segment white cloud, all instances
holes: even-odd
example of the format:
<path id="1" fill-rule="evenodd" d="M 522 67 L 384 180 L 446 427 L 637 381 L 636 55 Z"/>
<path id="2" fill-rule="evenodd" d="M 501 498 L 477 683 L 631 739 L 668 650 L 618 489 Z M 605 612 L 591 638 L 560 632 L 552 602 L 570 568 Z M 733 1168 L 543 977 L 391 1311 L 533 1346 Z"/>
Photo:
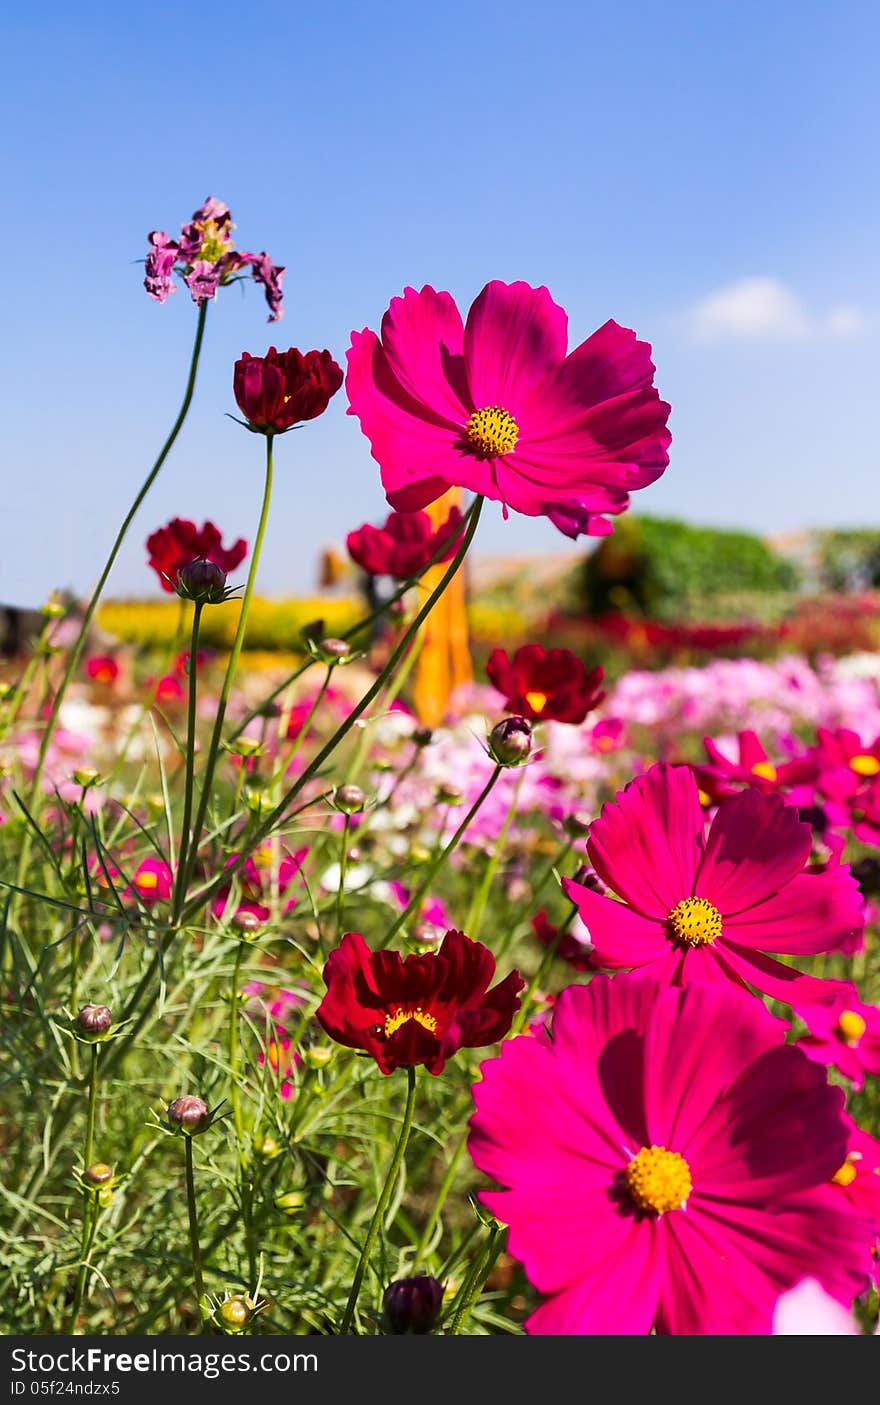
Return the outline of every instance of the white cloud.
<path id="1" fill-rule="evenodd" d="M 743 279 L 716 290 L 699 301 L 691 311 L 689 319 L 692 334 L 700 341 L 737 338 L 789 340 L 828 335 L 842 337 L 857 335 L 866 329 L 869 319 L 856 306 L 840 305 L 820 315 L 811 312 L 795 292 L 777 278 L 756 276 Z"/>

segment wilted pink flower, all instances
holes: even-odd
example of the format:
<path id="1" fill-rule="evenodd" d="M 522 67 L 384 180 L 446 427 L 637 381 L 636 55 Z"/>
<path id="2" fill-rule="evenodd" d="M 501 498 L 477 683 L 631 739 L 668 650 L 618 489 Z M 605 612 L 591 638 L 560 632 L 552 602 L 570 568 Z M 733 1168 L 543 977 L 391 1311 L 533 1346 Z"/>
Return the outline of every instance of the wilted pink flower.
<path id="1" fill-rule="evenodd" d="M 174 290 L 173 275 L 175 270 L 181 274 L 195 303 L 200 304 L 214 297 L 218 288 L 234 279 L 236 275 L 249 268 L 255 281 L 263 286 L 270 311 L 269 322 L 279 320 L 282 315 L 281 281 L 285 268 L 273 264 L 265 252 L 253 253 L 235 250 L 231 234 L 233 227 L 228 206 L 211 196 L 182 228 L 179 240 L 172 240 L 164 231 L 153 231 L 148 236 L 150 247 L 147 258 L 144 283 L 148 294 L 162 304 Z"/>
<path id="2" fill-rule="evenodd" d="M 689 768 L 658 765 L 626 786 L 592 824 L 586 850 L 598 876 L 624 900 L 618 903 L 566 878 L 562 888 L 576 904 L 594 943 L 595 968 L 649 968 L 656 977 L 680 986 L 696 980 L 742 983 L 791 1004 L 829 1003 L 841 989 L 840 983 L 816 979 L 768 957 L 765 952 L 799 955 L 858 950 L 863 926 L 861 894 L 846 865 L 835 865 L 820 873 L 808 872 L 813 832 L 780 797 L 748 789 L 722 801 L 707 836 L 694 774 Z"/>
<path id="3" fill-rule="evenodd" d="M 730 984 L 669 988 L 643 976 L 601 977 L 564 991 L 556 1002 L 550 1039 L 540 1033 L 508 1040 L 499 1057 L 482 1063 L 468 1148 L 477 1168 L 504 1188 L 481 1196 L 493 1215 L 509 1226 L 508 1246 L 545 1300 L 525 1325 L 534 1334 L 737 1334 L 768 1334 L 779 1292 L 810 1274 L 839 1302 L 847 1304 L 868 1285 L 870 1221 L 846 1201 L 830 1203 L 826 1184 L 847 1148 L 842 1091 L 796 1049 L 784 1044 L 785 1028 L 754 998 Z"/>
<path id="4" fill-rule="evenodd" d="M 670 410 L 654 387 L 650 346 L 611 320 L 567 356 L 567 316 L 544 287 L 493 281 L 477 296 L 464 323 L 451 296 L 427 286 L 394 299 L 382 320 L 381 337 L 368 330 L 353 334 L 346 381 L 351 410 L 369 439 L 391 507 L 406 512 L 422 509 L 452 486 L 462 486 L 530 516 L 553 514 L 570 532 L 588 530 L 593 513 L 620 513 L 628 507 L 630 491 L 651 484 L 667 467 L 670 436 L 665 424 Z"/>

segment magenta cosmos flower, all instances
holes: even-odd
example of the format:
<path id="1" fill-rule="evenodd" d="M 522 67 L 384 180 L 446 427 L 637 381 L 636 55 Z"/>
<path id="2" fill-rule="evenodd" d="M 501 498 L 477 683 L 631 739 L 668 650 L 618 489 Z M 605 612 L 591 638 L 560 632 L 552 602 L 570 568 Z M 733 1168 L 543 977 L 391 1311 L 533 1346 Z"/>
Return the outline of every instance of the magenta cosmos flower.
<path id="1" fill-rule="evenodd" d="M 870 1227 L 849 1202 L 828 1203 L 827 1183 L 846 1154 L 842 1091 L 831 1087 L 824 1072 L 784 1041 L 785 1027 L 756 1000 L 732 986 L 696 985 L 677 990 L 641 976 L 593 979 L 588 986 L 570 986 L 556 1001 L 551 1038 L 544 1035 L 516 1037 L 482 1067 L 483 1081 L 475 1086 L 469 1150 L 477 1168 L 505 1188 L 481 1196 L 492 1213 L 509 1226 L 509 1248 L 546 1301 L 525 1324 L 535 1334 L 684 1334 L 767 1334 L 778 1294 L 809 1273 L 839 1302 L 848 1303 L 866 1286 L 870 1267 Z"/>
<path id="2" fill-rule="evenodd" d="M 880 1008 L 863 1003 L 855 986 L 846 983 L 832 1004 L 808 1007 L 802 1014 L 810 1032 L 797 1041 L 808 1056 L 818 1062 L 835 1067 L 859 1089 L 863 1086 L 865 1073 L 880 1078 Z"/>
<path id="3" fill-rule="evenodd" d="M 722 801 L 706 837 L 696 778 L 689 768 L 657 765 L 625 787 L 592 824 L 586 851 L 600 879 L 624 901 L 617 902 L 567 878 L 562 887 L 576 905 L 594 944 L 594 967 L 607 969 L 648 968 L 659 978 L 676 985 L 701 980 L 741 982 L 777 999 L 806 1005 L 833 1001 L 842 984 L 810 977 L 765 955 L 766 951 L 797 956 L 858 949 L 863 924 L 861 895 L 847 865 L 833 866 L 818 874 L 807 871 L 811 848 L 811 829 L 781 797 L 748 789 Z"/>
<path id="4" fill-rule="evenodd" d="M 625 511 L 631 490 L 650 485 L 666 469 L 671 436 L 666 428 L 670 406 L 658 399 L 649 345 L 611 320 L 567 355 L 567 316 L 544 287 L 493 281 L 478 295 L 464 322 L 450 294 L 427 286 L 393 299 L 382 320 L 380 336 L 368 330 L 353 334 L 346 383 L 351 409 L 371 443 L 389 503 L 399 511 L 417 511 L 459 485 L 529 516 L 549 515 L 568 536 L 611 530 L 596 515 Z"/>

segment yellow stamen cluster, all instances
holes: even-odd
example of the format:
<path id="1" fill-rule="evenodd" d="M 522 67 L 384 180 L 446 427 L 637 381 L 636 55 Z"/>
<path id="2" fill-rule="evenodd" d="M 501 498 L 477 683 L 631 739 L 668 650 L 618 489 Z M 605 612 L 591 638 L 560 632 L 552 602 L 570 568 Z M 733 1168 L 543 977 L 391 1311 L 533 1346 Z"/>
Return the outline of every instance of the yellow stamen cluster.
<path id="1" fill-rule="evenodd" d="M 880 773 L 880 759 L 870 754 L 860 753 L 851 757 L 849 764 L 854 773 L 862 777 L 873 777 Z"/>
<path id="2" fill-rule="evenodd" d="M 525 698 L 531 710 L 536 714 L 540 714 L 546 705 L 548 698 L 545 693 L 538 691 L 530 691 L 525 694 Z"/>
<path id="3" fill-rule="evenodd" d="M 697 946 L 713 943 L 722 934 L 722 917 L 718 910 L 706 899 L 694 897 L 681 900 L 668 915 L 668 921 L 677 940 L 684 945 Z"/>
<path id="4" fill-rule="evenodd" d="M 852 1158 L 848 1158 L 831 1178 L 832 1183 L 844 1188 L 848 1187 L 855 1179 L 857 1175 L 857 1169 Z"/>
<path id="5" fill-rule="evenodd" d="M 664 1147 L 652 1145 L 641 1149 L 625 1168 L 624 1179 L 629 1196 L 639 1209 L 659 1214 L 684 1206 L 693 1188 L 689 1165 L 683 1156 Z"/>
<path id="6" fill-rule="evenodd" d="M 519 434 L 519 429 L 515 420 L 506 409 L 499 406 L 491 406 L 474 411 L 466 424 L 466 435 L 471 444 L 484 458 L 496 458 L 511 452 L 515 447 Z"/>
<path id="7" fill-rule="evenodd" d="M 154 891 L 158 886 L 158 878 L 155 872 L 148 870 L 138 875 L 135 881 L 139 890 Z"/>
<path id="8" fill-rule="evenodd" d="M 776 767 L 770 762 L 765 760 L 756 763 L 751 767 L 752 774 L 758 777 L 774 783 L 778 780 L 778 775 Z"/>
<path id="9" fill-rule="evenodd" d="M 232 241 L 220 229 L 216 221 L 208 220 L 202 223 L 199 230 L 202 236 L 202 240 L 198 253 L 198 258 L 204 262 L 215 263 L 232 247 Z"/>
<path id="10" fill-rule="evenodd" d="M 389 1038 L 408 1021 L 414 1020 L 432 1034 L 436 1029 L 437 1023 L 436 1018 L 420 1007 L 410 1008 L 399 1007 L 394 1013 L 389 1013 L 385 1018 L 384 1035 Z"/>
<path id="11" fill-rule="evenodd" d="M 836 1029 L 844 1043 L 851 1047 L 857 1047 L 866 1030 L 866 1022 L 863 1017 L 854 1011 L 844 1010 L 838 1017 Z"/>

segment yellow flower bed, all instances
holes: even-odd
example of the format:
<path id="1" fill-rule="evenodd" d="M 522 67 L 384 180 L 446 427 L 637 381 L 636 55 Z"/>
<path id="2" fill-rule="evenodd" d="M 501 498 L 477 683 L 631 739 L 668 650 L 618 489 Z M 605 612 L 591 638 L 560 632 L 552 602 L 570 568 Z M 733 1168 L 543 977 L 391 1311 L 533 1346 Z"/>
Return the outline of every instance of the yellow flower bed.
<path id="1" fill-rule="evenodd" d="M 254 651 L 302 651 L 301 630 L 315 620 L 323 619 L 326 634 L 336 634 L 351 627 L 364 613 L 363 603 L 356 596 L 327 598 L 315 597 L 274 600 L 258 597 L 252 599 L 244 647 Z M 170 598 L 157 600 L 131 600 L 107 601 L 98 608 L 97 617 L 98 626 L 124 643 L 143 648 L 171 647 L 177 634 L 181 618 L 181 601 Z M 228 650 L 233 641 L 240 611 L 240 601 L 232 599 L 222 605 L 206 607 L 202 616 L 200 639 L 207 646 Z M 183 643 L 188 632 L 191 607 L 185 606 Z"/>

